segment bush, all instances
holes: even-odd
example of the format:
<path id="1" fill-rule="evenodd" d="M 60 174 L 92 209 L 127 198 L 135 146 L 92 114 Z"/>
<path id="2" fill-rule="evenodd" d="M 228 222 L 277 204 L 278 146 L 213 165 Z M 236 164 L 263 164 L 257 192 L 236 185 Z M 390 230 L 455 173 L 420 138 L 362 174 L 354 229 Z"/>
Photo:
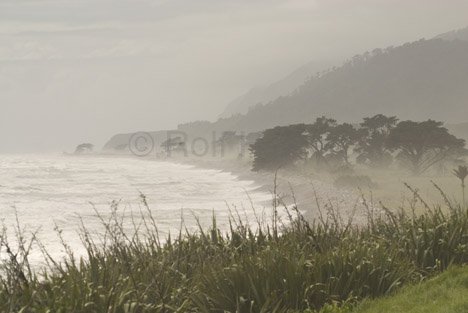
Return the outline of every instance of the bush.
<path id="1" fill-rule="evenodd" d="M 145 219 L 146 232 L 134 237 L 128 237 L 116 212 L 113 220 L 106 222 L 105 245 L 95 245 L 86 229 L 82 235 L 88 252 L 87 258 L 77 259 L 71 254 L 61 263 L 49 259 L 50 266 L 43 269 L 42 274 L 30 270 L 27 260 L 29 246 L 23 233 L 19 251 L 6 250 L 10 257 L 4 261 L 0 274 L 0 312 L 240 312 L 326 312 L 348 312 L 349 304 L 364 298 L 372 298 L 390 294 L 404 284 L 419 281 L 423 278 L 446 269 L 450 264 L 464 264 L 468 262 L 468 211 L 460 207 L 428 208 L 420 217 L 403 210 L 394 212 L 384 208 L 385 215 L 369 216 L 369 225 L 361 226 L 326 219 L 309 224 L 297 211 L 286 226 L 261 224 L 254 230 L 235 220 L 228 234 L 222 235 L 214 219 L 212 228 L 207 231 L 201 229 L 196 233 L 183 235 L 160 244 L 156 228 L 152 226 L 151 218 Z M 2 236 L 1 247 L 10 247 Z"/>
<path id="2" fill-rule="evenodd" d="M 370 177 L 362 175 L 363 176 L 355 175 L 343 175 L 338 177 L 337 177 L 334 182 L 334 186 L 341 189 L 345 189 L 366 188 L 376 188 L 378 184 L 374 183 Z"/>

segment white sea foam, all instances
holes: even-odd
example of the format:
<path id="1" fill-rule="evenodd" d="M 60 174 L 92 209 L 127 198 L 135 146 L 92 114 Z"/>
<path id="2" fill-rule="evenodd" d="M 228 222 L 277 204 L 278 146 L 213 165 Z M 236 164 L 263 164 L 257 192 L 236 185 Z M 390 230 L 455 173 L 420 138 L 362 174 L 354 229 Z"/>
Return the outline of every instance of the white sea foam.
<path id="1" fill-rule="evenodd" d="M 178 233 L 182 215 L 187 227 L 193 229 L 197 226 L 193 217 L 197 216 L 203 226 L 210 226 L 213 211 L 217 218 L 218 226 L 226 228 L 230 214 L 228 207 L 236 207 L 242 216 L 251 221 L 255 221 L 255 215 L 265 210 L 263 203 L 271 199 L 271 194 L 255 190 L 259 187 L 250 181 L 242 181 L 232 174 L 215 170 L 200 169 L 195 167 L 164 162 L 125 158 L 99 157 L 85 157 L 81 158 L 61 156 L 27 155 L 17 156 L 0 156 L 0 216 L 12 237 L 16 213 L 21 224 L 29 232 L 40 229 L 39 238 L 46 246 L 51 255 L 58 258 L 63 255 L 63 249 L 54 230 L 55 224 L 64 231 L 63 235 L 67 242 L 77 254 L 82 254 L 84 250 L 78 235 L 78 231 L 81 217 L 86 227 L 92 231 L 101 232 L 102 228 L 94 210 L 105 216 L 109 215 L 112 201 L 120 201 L 119 211 L 139 213 L 141 204 L 140 193 L 146 195 L 149 206 L 163 238 L 169 233 Z M 37 248 L 32 255 L 33 264 L 43 259 Z M 252 208 L 249 197 L 253 200 L 256 214 Z"/>

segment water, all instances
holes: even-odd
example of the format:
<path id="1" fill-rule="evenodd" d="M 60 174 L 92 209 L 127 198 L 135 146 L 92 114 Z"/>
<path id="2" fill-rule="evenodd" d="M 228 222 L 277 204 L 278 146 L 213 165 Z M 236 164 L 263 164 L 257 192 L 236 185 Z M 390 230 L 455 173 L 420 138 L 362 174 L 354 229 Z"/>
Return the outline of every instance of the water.
<path id="1" fill-rule="evenodd" d="M 42 155 L 0 156 L 0 216 L 11 241 L 17 215 L 20 225 L 29 233 L 39 229 L 38 237 L 53 257 L 60 258 L 64 252 L 54 228 L 56 226 L 63 230 L 63 236 L 74 252 L 79 255 L 85 253 L 78 234 L 81 218 L 89 231 L 102 232 L 102 226 L 96 215 L 96 210 L 106 218 L 110 215 L 110 207 L 113 201 L 120 201 L 118 213 L 127 216 L 127 223 L 130 219 L 130 211 L 139 216 L 141 207 L 140 193 L 145 195 L 151 211 L 157 223 L 162 238 L 169 233 L 177 234 L 183 217 L 185 225 L 192 230 L 196 228 L 195 215 L 204 227 L 209 226 L 214 212 L 219 226 L 226 229 L 231 209 L 231 213 L 235 207 L 246 220 L 255 221 L 255 216 L 266 214 L 265 203 L 271 199 L 271 194 L 258 191 L 258 187 L 253 182 L 240 180 L 232 174 L 215 170 L 200 169 L 192 166 L 130 158 L 46 156 Z M 32 252 L 32 263 L 39 264 L 43 258 L 37 246 Z"/>

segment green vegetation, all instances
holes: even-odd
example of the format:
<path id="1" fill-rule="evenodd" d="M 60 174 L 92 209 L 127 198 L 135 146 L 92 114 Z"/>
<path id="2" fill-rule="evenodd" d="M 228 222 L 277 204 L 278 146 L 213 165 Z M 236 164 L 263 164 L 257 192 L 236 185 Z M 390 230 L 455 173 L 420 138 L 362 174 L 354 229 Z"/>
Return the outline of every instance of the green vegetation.
<path id="1" fill-rule="evenodd" d="M 468 312 L 468 303 L 467 299 L 468 291 L 468 268 L 453 268 L 435 278 L 421 284 L 404 288 L 394 296 L 377 300 L 367 301 L 354 310 L 348 312 L 357 313 L 391 313 L 395 312 L 416 313 L 436 313 L 440 312 L 447 313 L 463 313 Z"/>
<path id="2" fill-rule="evenodd" d="M 468 175 L 468 167 L 466 166 L 459 166 L 458 168 L 454 170 L 454 175 L 458 178 L 459 178 L 461 182 L 462 194 L 462 204 L 465 205 L 466 205 L 465 192 L 465 180 Z"/>
<path id="3" fill-rule="evenodd" d="M 308 144 L 307 138 L 304 134 L 306 125 L 301 124 L 284 127 L 277 127 L 264 131 L 262 137 L 258 138 L 251 146 L 250 149 L 254 156 L 253 165 L 253 170 L 257 171 L 266 169 L 274 171 L 283 166 L 286 166 L 304 158 L 307 156 L 307 152 L 306 148 Z"/>
<path id="4" fill-rule="evenodd" d="M 366 176 L 350 175 L 345 175 L 341 176 L 338 176 L 335 180 L 333 185 L 337 188 L 347 188 L 352 189 L 357 187 L 362 189 L 373 188 L 377 187 L 376 183 L 373 182 L 370 177 Z"/>
<path id="5" fill-rule="evenodd" d="M 392 211 L 385 209 L 381 213 L 368 206 L 368 224 L 360 227 L 341 217 L 339 212 L 328 207 L 321 209 L 321 219 L 309 224 L 295 208 L 288 212 L 290 219 L 283 222 L 276 213 L 272 222 L 265 226 L 262 222 L 249 226 L 233 218 L 230 231 L 225 235 L 217 228 L 215 218 L 210 230 L 199 229 L 197 233 L 180 232 L 176 238 L 168 238 L 165 244 L 161 243 L 156 226 L 149 210 L 145 212 L 142 224 L 134 226 L 141 230 L 131 237 L 125 230 L 116 206 L 110 220 L 100 217 L 107 231 L 97 239 L 83 226 L 82 238 L 88 252 L 87 258 L 78 259 L 64 242 L 64 248 L 69 254 L 60 264 L 48 257 L 48 267 L 39 272 L 34 272 L 29 268 L 28 257 L 30 246 L 40 245 L 33 237 L 28 242 L 26 233 L 18 232 L 21 243 L 17 251 L 1 236 L 2 252 L 10 256 L 2 265 L 0 280 L 0 312 L 299 312 L 321 310 L 325 312 L 346 312 L 346 308 L 364 299 L 390 295 L 406 284 L 415 283 L 440 272 L 451 266 L 468 263 L 468 211 L 460 206 L 428 207 L 415 191 L 413 199 L 425 205 L 425 212 L 417 216 L 411 208 Z M 275 204 L 274 213 L 280 209 Z"/>
<path id="6" fill-rule="evenodd" d="M 399 123 L 395 128 L 391 130 L 386 145 L 393 151 L 398 151 L 396 158 L 398 160 L 407 167 L 414 173 L 418 175 L 426 171 L 433 166 L 449 159 L 456 159 L 464 154 L 465 140 L 457 138 L 449 133 L 447 129 L 443 127 L 443 123 L 430 120 L 422 122 L 404 121 Z"/>
<path id="7" fill-rule="evenodd" d="M 356 145 L 355 150 L 358 154 L 356 158 L 356 163 L 365 164 L 373 168 L 387 168 L 392 162 L 392 158 L 391 151 L 388 146 L 387 142 L 392 130 L 395 129 L 398 119 L 395 117 L 388 117 L 380 114 L 369 118 L 364 118 L 363 121 L 360 125 L 361 127 L 360 131 L 361 135 L 355 143 Z"/>
<path id="8" fill-rule="evenodd" d="M 298 124 L 270 129 L 265 131 L 262 137 L 257 140 L 251 147 L 251 151 L 254 157 L 253 170 L 275 170 L 279 167 L 292 166 L 297 166 L 301 161 L 309 164 L 317 170 L 325 170 L 329 172 L 337 172 L 345 168 L 349 169 L 352 165 L 350 158 L 350 150 L 354 148 L 355 164 L 361 164 L 376 169 L 389 168 L 394 162 L 396 167 L 408 170 L 415 175 L 420 175 L 431 169 L 442 171 L 448 166 L 453 166 L 464 162 L 463 157 L 467 155 L 464 139 L 460 139 L 449 133 L 448 129 L 443 127 L 443 123 L 429 120 L 423 122 L 405 121 L 398 122 L 397 117 L 388 117 L 380 114 L 369 118 L 364 118 L 359 129 L 348 123 L 338 124 L 335 120 L 320 116 L 312 125 Z"/>
<path id="9" fill-rule="evenodd" d="M 74 154 L 82 154 L 89 153 L 93 152 L 94 146 L 93 144 L 88 143 L 85 143 L 78 145 L 75 150 Z"/>
<path id="10" fill-rule="evenodd" d="M 212 131 L 221 132 L 226 130 L 254 132 L 278 126 L 300 123 L 310 124 L 317 115 L 327 112 L 336 119 L 346 121 L 358 121 L 364 111 L 371 115 L 379 113 L 394 114 L 405 112 L 406 119 L 417 120 L 431 116 L 447 121 L 457 120 L 466 115 L 466 102 L 459 99 L 467 99 L 468 71 L 468 41 L 456 40 L 450 41 L 435 39 L 431 40 L 420 40 L 397 47 L 392 46 L 385 49 L 376 49 L 351 58 L 347 63 L 313 75 L 300 86 L 296 85 L 289 91 L 264 101 L 253 100 L 245 106 L 251 108 L 243 115 L 235 114 L 212 123 L 208 122 L 183 124 L 178 129 L 189 134 L 197 134 L 210 139 Z"/>

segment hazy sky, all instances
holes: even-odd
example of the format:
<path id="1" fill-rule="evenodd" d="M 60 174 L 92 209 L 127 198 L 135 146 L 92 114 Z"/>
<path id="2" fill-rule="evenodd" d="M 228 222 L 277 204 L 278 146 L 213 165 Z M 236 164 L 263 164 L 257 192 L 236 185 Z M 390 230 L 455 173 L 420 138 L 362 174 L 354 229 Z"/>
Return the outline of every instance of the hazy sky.
<path id="1" fill-rule="evenodd" d="M 252 87 L 273 82 L 309 61 L 333 58 L 341 65 L 343 59 L 365 51 L 434 36 L 443 32 L 468 26 L 468 1 L 464 0 L 236 0 L 0 0 L 0 152 L 54 151 L 69 150 L 80 142 L 90 142 L 100 145 L 114 133 L 174 128 L 178 123 L 202 119 L 214 120 L 229 102 Z"/>

